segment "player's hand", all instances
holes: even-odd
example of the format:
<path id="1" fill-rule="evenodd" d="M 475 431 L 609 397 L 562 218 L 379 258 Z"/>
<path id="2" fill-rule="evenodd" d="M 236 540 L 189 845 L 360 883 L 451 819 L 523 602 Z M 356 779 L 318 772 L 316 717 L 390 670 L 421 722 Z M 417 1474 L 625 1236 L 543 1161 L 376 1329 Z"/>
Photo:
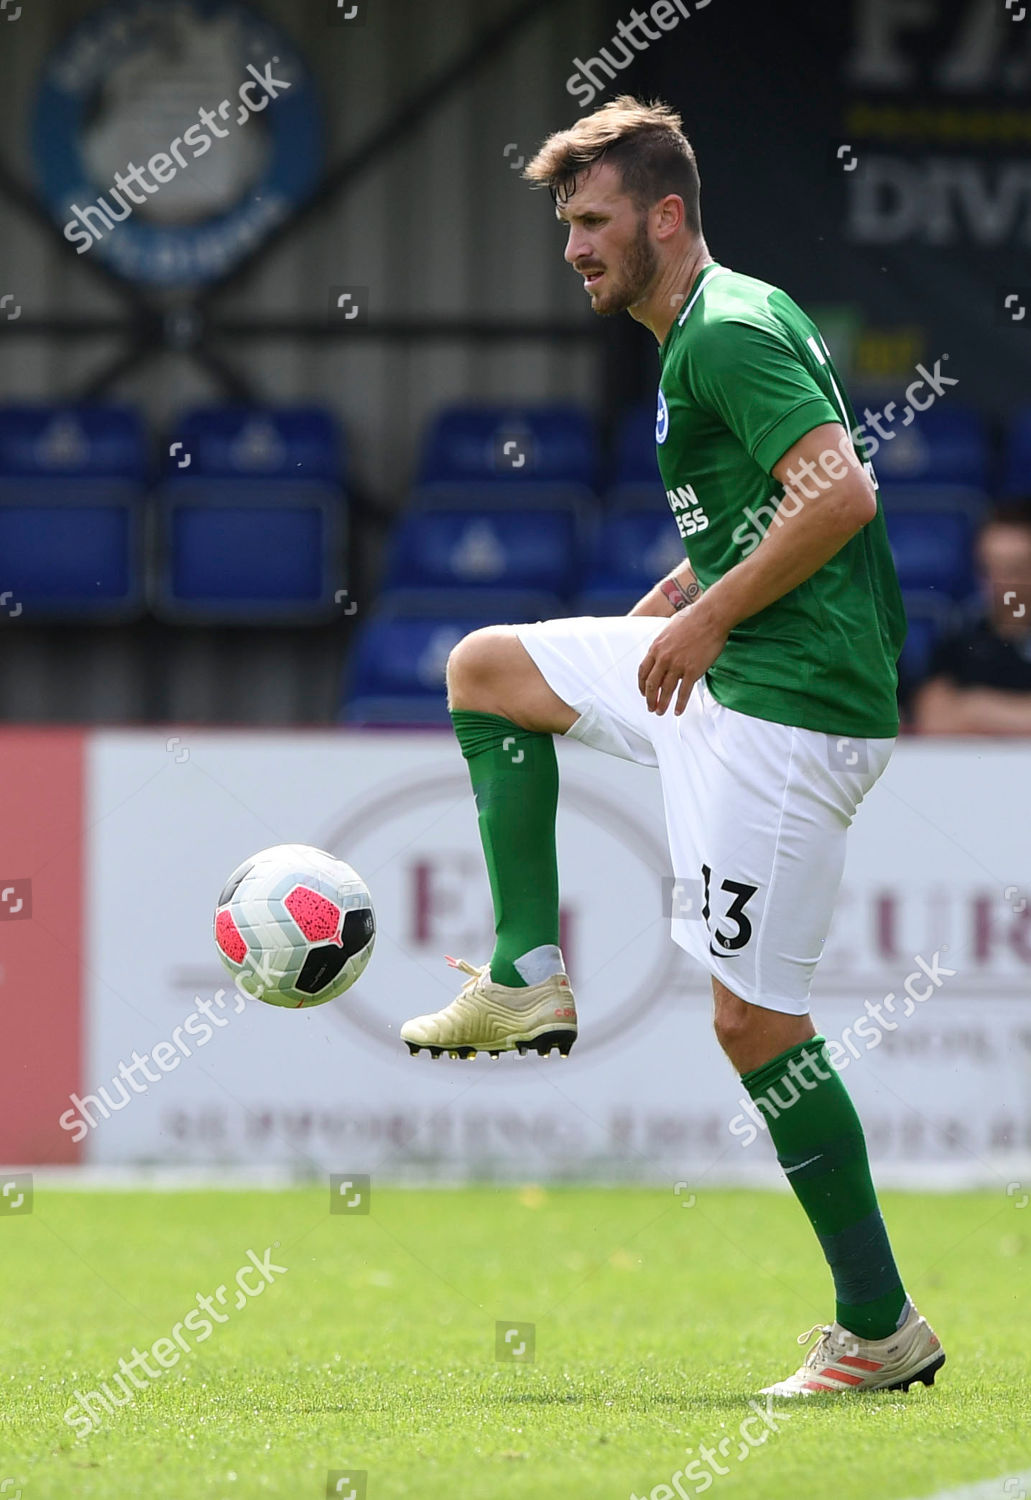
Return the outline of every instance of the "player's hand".
<path id="1" fill-rule="evenodd" d="M 702 600 L 673 617 L 669 624 L 657 634 L 639 668 L 638 685 L 647 702 L 648 710 L 661 716 L 676 698 L 674 713 L 679 716 L 685 710 L 693 685 L 713 664 L 723 649 L 729 632 L 719 625 Z"/>

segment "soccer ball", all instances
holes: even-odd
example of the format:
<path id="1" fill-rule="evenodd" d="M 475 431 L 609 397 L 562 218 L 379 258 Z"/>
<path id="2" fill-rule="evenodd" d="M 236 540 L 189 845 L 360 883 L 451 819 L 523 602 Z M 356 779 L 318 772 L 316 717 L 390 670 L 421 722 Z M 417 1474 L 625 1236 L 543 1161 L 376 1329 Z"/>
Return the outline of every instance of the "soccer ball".
<path id="1" fill-rule="evenodd" d="M 230 875 L 218 899 L 214 921 L 214 936 L 221 958 L 244 994 L 273 1005 L 296 1008 L 317 1006 L 341 995 L 355 983 L 368 964 L 375 941 L 375 918 L 369 890 L 351 866 L 324 851 L 298 843 L 267 848 L 245 861 Z"/>

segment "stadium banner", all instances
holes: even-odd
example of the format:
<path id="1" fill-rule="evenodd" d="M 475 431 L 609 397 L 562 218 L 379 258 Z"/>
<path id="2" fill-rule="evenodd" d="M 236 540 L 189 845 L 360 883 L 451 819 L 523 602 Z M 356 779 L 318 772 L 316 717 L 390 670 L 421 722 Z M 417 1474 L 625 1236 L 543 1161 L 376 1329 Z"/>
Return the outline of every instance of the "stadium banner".
<path id="1" fill-rule="evenodd" d="M 252 7 L 232 0 L 117 0 L 87 11 L 47 58 L 36 92 L 32 141 L 39 191 L 46 208 L 77 256 L 93 252 L 113 271 L 128 280 L 157 288 L 194 287 L 226 275 L 312 195 L 321 177 L 324 151 L 321 108 L 309 66 L 284 32 Z"/>
<path id="2" fill-rule="evenodd" d="M 769 1140 L 711 1034 L 709 982 L 670 939 L 671 886 L 656 773 L 561 742 L 560 860 L 563 938 L 582 1030 L 571 1058 L 410 1058 L 397 1033 L 406 1017 L 447 1004 L 459 983 L 444 954 L 482 961 L 491 948 L 491 912 L 465 765 L 447 732 L 213 732 L 186 727 L 178 731 L 97 731 L 87 740 L 87 1050 L 82 1084 L 64 1103 L 60 1128 L 92 1164 L 264 1167 L 409 1179 L 615 1177 L 681 1184 L 774 1181 Z M 1021 745 L 905 742 L 856 819 L 838 914 L 817 980 L 814 1011 L 861 1110 L 883 1181 L 1005 1184 L 1031 1152 L 1031 864 L 1026 834 L 1026 749 Z M 297 1013 L 238 998 L 212 944 L 212 907 L 228 873 L 251 853 L 279 842 L 309 842 L 348 859 L 371 886 L 379 929 L 370 968 L 352 991 L 330 1004 Z"/>
<path id="3" fill-rule="evenodd" d="M 1031 110 L 1031 10 L 1023 0 L 863 0 L 817 6 L 810 0 L 779 0 L 779 4 L 748 7 L 747 48 L 741 45 L 742 9 L 709 4 L 696 17 L 703 36 L 688 26 L 644 55 L 655 92 L 680 107 L 699 154 L 708 242 L 717 260 L 784 288 L 816 318 L 860 412 L 901 396 L 917 368 L 948 356 L 949 403 L 1006 414 L 1025 401 L 1031 277 L 1028 272 Z M 730 130 L 712 126 L 726 113 L 726 75 L 703 59 L 734 57 L 734 106 Z M 807 81 L 788 97 L 769 60 L 790 51 L 792 76 Z M 919 455 L 921 438 L 909 427 L 897 435 L 909 459 Z M 606 88 L 597 105 L 634 81 L 631 73 L 610 83 L 595 69 Z M 757 245 L 755 225 L 769 221 L 783 229 Z"/>
<path id="4" fill-rule="evenodd" d="M 0 1050 L 0 1162 L 66 1164 L 78 1162 L 83 1150 L 57 1123 L 71 1090 L 81 1087 L 83 1002 L 82 977 L 84 814 L 82 784 L 84 734 L 80 731 L 0 728 L 0 766 L 4 767 L 0 803 L 0 1005 L 3 1011 L 3 1045 Z"/>

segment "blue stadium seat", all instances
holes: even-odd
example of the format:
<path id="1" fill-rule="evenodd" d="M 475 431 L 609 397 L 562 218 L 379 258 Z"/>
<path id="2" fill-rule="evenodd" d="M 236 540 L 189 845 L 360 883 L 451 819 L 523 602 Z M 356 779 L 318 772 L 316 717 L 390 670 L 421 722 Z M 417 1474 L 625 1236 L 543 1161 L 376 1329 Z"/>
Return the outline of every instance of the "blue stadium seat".
<path id="1" fill-rule="evenodd" d="M 947 599 L 962 600 L 974 587 L 973 559 L 973 526 L 968 513 L 958 509 L 909 511 L 896 508 L 886 512 L 888 536 L 903 591 L 924 590 L 933 591 Z"/>
<path id="2" fill-rule="evenodd" d="M 376 613 L 423 619 L 454 619 L 468 621 L 468 630 L 484 623 L 485 611 L 489 612 L 491 623 L 518 623 L 563 617 L 570 612 L 558 595 L 534 589 L 499 589 L 490 591 L 488 605 L 483 591 L 464 588 L 399 587 L 385 589 L 377 596 Z"/>
<path id="3" fill-rule="evenodd" d="M 1006 436 L 1003 463 L 1003 471 L 1000 494 L 1007 499 L 1031 497 L 1031 407 L 1025 407 L 1014 416 Z"/>
<path id="4" fill-rule="evenodd" d="M 590 616 L 606 618 L 627 615 L 647 590 L 644 588 L 631 588 L 601 585 L 591 585 L 575 596 L 568 606 L 568 613 L 572 616 Z"/>
<path id="5" fill-rule="evenodd" d="M 588 587 L 636 591 L 637 599 L 685 558 L 685 550 L 672 515 L 666 506 L 653 509 L 621 511 L 606 517 L 600 525 L 596 543 L 594 562 L 587 583 Z"/>
<path id="6" fill-rule="evenodd" d="M 527 511 L 532 510 L 567 510 L 576 516 L 579 526 L 587 527 L 597 510 L 596 495 L 583 485 L 548 481 L 532 483 L 515 480 L 498 483 L 480 480 L 463 482 L 439 481 L 417 486 L 410 492 L 408 506 L 409 511 L 450 510 L 467 510 L 489 512 L 499 509 Z"/>
<path id="7" fill-rule="evenodd" d="M 270 479 L 341 481 L 344 477 L 343 441 L 332 414 L 319 407 L 258 408 L 210 406 L 194 408 L 180 415 L 172 428 L 162 456 L 163 470 L 168 477 L 258 477 Z"/>
<path id="8" fill-rule="evenodd" d="M 0 407 L 0 597 L 5 615 L 34 620 L 86 619 L 112 621 L 137 617 L 144 607 L 143 567 L 144 483 L 147 470 L 147 449 L 142 422 L 134 410 L 124 407 L 24 406 Z"/>
<path id="9" fill-rule="evenodd" d="M 165 619 L 210 623 L 312 623 L 332 617 L 343 580 L 347 509 L 340 481 L 342 466 L 341 441 L 332 416 L 319 408 L 246 409 L 198 408 L 183 415 L 169 432 L 163 459 L 165 478 L 156 495 L 158 562 L 153 588 L 153 610 Z"/>
<path id="10" fill-rule="evenodd" d="M 657 473 L 650 481 L 632 481 L 615 485 L 606 491 L 604 498 L 606 508 L 611 512 L 622 512 L 636 510 L 669 515 L 668 500 L 660 477 Z"/>
<path id="11" fill-rule="evenodd" d="M 148 459 L 144 428 L 139 412 L 125 405 L 89 406 L 14 404 L 0 407 L 0 475 L 25 477 L 122 478 L 142 483 L 148 474 Z"/>
<path id="12" fill-rule="evenodd" d="M 630 408 L 623 416 L 617 426 L 613 485 L 648 485 L 661 496 L 663 489 L 657 464 L 655 436 L 656 424 L 656 401 L 650 400 Z"/>
<path id="13" fill-rule="evenodd" d="M 574 587 L 582 560 L 577 518 L 573 510 L 498 508 L 488 511 L 423 509 L 405 515 L 395 528 L 384 582 L 386 587 L 459 588 L 484 591 L 527 589 L 563 595 Z"/>
<path id="14" fill-rule="evenodd" d="M 908 690 L 926 679 L 932 653 L 939 639 L 952 620 L 955 612 L 953 606 L 937 594 L 919 591 L 908 591 L 904 596 L 908 627 L 907 636 L 900 660 L 900 679 Z"/>
<path id="15" fill-rule="evenodd" d="M 940 499 L 971 497 L 976 500 L 985 494 L 989 481 L 989 443 L 985 423 L 976 411 L 950 404 L 946 399 L 916 416 L 908 426 L 901 425 L 904 403 L 891 419 L 883 418 L 883 426 L 895 435 L 882 441 L 872 461 L 880 484 L 895 486 L 918 486 L 936 489 Z"/>
<path id="16" fill-rule="evenodd" d="M 351 724 L 419 724 L 448 723 L 444 674 L 449 651 L 476 625 L 468 620 L 424 620 L 376 615 L 364 624 L 357 639 L 350 666 L 348 689 L 342 719 Z"/>
<path id="17" fill-rule="evenodd" d="M 340 488 L 317 481 L 268 481 L 225 478 L 169 481 L 158 490 L 156 498 L 159 561 L 153 589 L 153 610 L 165 619 L 203 623 L 310 623 L 332 617 L 343 574 L 345 510 Z"/>
<path id="18" fill-rule="evenodd" d="M 427 431 L 418 476 L 418 483 L 480 481 L 556 482 L 592 487 L 595 478 L 596 454 L 593 427 L 587 414 L 576 406 L 558 404 L 538 407 L 482 406 L 457 406 L 441 410 Z"/>
<path id="19" fill-rule="evenodd" d="M 879 488 L 887 517 L 898 512 L 917 513 L 934 516 L 946 512 L 963 514 L 972 532 L 976 530 L 988 512 L 989 502 L 987 494 L 962 486 L 950 486 L 897 485 L 883 482 Z"/>

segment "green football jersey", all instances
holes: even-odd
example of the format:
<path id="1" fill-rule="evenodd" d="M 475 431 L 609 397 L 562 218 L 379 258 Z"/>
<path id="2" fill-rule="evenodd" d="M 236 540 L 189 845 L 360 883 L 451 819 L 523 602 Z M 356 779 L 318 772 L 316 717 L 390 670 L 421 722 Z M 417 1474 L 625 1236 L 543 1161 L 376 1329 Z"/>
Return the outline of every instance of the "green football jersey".
<path id="1" fill-rule="evenodd" d="M 712 584 L 759 545 L 784 493 L 771 470 L 791 447 L 817 425 L 836 422 L 853 434 L 857 421 L 817 327 L 780 289 L 712 262 L 699 273 L 662 346 L 656 441 L 660 472 L 690 563 L 703 588 Z M 896 662 L 905 637 L 905 615 L 879 497 L 876 517 L 810 578 L 766 608 L 736 625 L 706 680 L 719 703 L 755 717 L 849 737 L 891 737 L 898 731 Z M 830 477 L 844 473 L 845 458 L 832 448 Z M 804 484 L 813 496 L 819 486 L 809 477 Z"/>

